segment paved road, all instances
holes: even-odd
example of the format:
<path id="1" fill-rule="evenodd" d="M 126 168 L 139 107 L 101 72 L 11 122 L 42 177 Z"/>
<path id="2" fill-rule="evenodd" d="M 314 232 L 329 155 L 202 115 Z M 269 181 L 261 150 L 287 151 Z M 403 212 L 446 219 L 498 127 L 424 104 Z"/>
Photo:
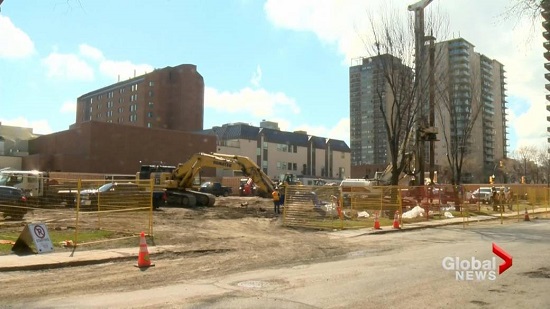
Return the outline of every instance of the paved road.
<path id="1" fill-rule="evenodd" d="M 417 308 L 550 308 L 550 261 L 550 220 L 537 220 L 529 222 L 520 222 L 501 225 L 496 222 L 479 223 L 464 230 L 460 225 L 388 234 L 351 237 L 343 233 L 334 235 L 344 241 L 358 242 L 365 245 L 364 249 L 332 261 L 321 261 L 304 265 L 289 265 L 283 268 L 270 268 L 234 274 L 210 280 L 199 280 L 177 283 L 155 289 L 51 299 L 46 297 L 41 301 L 25 305 L 25 307 L 46 307 L 65 308 L 76 307 L 189 308 L 386 308 L 390 307 Z M 497 270 L 494 280 L 457 281 L 455 272 L 443 269 L 442 262 L 447 257 L 463 260 L 493 260 L 492 243 L 496 244 L 513 256 L 513 266 L 499 276 Z M 497 269 L 502 260 L 496 256 Z"/>

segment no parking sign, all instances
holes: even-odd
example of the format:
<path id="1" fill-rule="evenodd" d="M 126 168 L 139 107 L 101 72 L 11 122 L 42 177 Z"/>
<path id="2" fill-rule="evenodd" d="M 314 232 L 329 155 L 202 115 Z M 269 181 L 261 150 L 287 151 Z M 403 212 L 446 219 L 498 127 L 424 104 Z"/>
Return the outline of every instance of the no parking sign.
<path id="1" fill-rule="evenodd" d="M 24 252 L 43 253 L 52 252 L 54 248 L 50 239 L 46 225 L 42 223 L 38 223 L 34 224 L 27 224 L 12 248 L 12 251 L 17 252 Z"/>

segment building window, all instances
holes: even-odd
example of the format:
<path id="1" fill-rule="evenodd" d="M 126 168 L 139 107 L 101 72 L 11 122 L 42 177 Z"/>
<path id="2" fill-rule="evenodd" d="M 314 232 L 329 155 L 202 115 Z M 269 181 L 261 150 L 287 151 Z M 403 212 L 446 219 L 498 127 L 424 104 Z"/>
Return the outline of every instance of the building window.
<path id="1" fill-rule="evenodd" d="M 124 109 L 121 107 L 118 108 L 118 113 L 122 113 Z"/>
<path id="2" fill-rule="evenodd" d="M 152 118 L 153 116 L 153 112 L 148 112 L 147 115 L 148 118 Z"/>
<path id="3" fill-rule="evenodd" d="M 134 104 L 130 105 L 130 112 L 136 112 L 137 110 L 137 104 Z"/>
<path id="4" fill-rule="evenodd" d="M 106 116 L 108 117 L 112 117 L 113 113 L 112 109 L 111 111 L 110 109 L 108 112 L 107 110 Z"/>
<path id="5" fill-rule="evenodd" d="M 108 93 L 108 98 L 113 98 L 114 95 L 112 91 Z"/>
<path id="6" fill-rule="evenodd" d="M 152 127 L 152 123 L 148 122 L 147 125 L 148 128 L 151 128 Z"/>
<path id="7" fill-rule="evenodd" d="M 132 122 L 136 122 L 137 120 L 137 115 L 135 114 L 131 114 L 129 117 L 129 121 Z"/>
<path id="8" fill-rule="evenodd" d="M 107 104 L 107 108 L 112 108 L 113 106 L 113 102 L 112 101 L 108 101 Z"/>
<path id="9" fill-rule="evenodd" d="M 153 81 L 149 81 L 149 85 L 150 87 L 154 86 L 154 82 Z"/>
<path id="10" fill-rule="evenodd" d="M 149 108 L 153 108 L 154 107 L 154 103 L 153 102 L 149 102 L 148 105 Z"/>
<path id="11" fill-rule="evenodd" d="M 152 97 L 153 95 L 153 91 L 150 90 L 148 94 L 149 94 L 149 97 Z"/>

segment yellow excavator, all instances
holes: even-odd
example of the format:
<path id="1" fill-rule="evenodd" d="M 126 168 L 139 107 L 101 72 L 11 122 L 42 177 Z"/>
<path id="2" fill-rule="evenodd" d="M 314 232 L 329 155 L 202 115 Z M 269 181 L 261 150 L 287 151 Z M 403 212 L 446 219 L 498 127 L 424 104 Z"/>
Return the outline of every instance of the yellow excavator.
<path id="1" fill-rule="evenodd" d="M 257 164 L 247 157 L 243 156 L 214 153 L 197 153 L 184 163 L 180 163 L 177 167 L 162 169 L 153 169 L 148 173 L 141 172 L 137 174 L 138 179 L 154 179 L 155 188 L 163 190 L 167 199 L 175 199 L 183 206 L 189 207 L 200 206 L 213 206 L 215 202 L 215 196 L 208 193 L 193 190 L 193 184 L 194 180 L 201 168 L 205 167 L 218 168 L 233 170 L 240 170 L 246 176 L 250 177 L 256 185 L 260 196 L 266 197 L 270 197 L 276 185 L 271 180 L 261 169 Z M 142 166 L 142 171 L 144 170 L 144 166 Z"/>

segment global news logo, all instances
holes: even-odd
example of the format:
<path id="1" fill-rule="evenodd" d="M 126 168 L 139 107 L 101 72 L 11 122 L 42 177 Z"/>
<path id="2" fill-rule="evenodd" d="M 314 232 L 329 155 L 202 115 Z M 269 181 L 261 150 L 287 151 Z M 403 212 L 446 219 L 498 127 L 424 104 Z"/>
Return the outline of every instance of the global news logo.
<path id="1" fill-rule="evenodd" d="M 455 272 L 455 279 L 458 281 L 478 281 L 489 280 L 494 281 L 498 277 L 496 276 L 501 274 L 512 266 L 512 257 L 500 247 L 493 243 L 492 248 L 493 253 L 502 259 L 504 262 L 497 266 L 497 258 L 493 257 L 489 259 L 481 260 L 474 257 L 465 259 L 458 257 L 445 257 L 442 261 L 442 267 L 446 270 Z"/>

